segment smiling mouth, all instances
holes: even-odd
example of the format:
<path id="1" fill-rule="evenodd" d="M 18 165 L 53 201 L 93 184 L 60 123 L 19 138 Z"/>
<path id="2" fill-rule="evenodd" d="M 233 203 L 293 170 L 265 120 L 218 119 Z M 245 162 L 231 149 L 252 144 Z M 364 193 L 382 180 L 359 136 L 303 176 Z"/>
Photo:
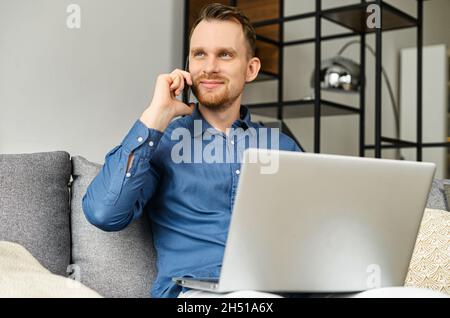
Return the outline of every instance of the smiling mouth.
<path id="1" fill-rule="evenodd" d="M 220 86 L 221 85 L 225 84 L 221 82 L 202 82 L 199 84 L 208 89 L 214 89 Z"/>

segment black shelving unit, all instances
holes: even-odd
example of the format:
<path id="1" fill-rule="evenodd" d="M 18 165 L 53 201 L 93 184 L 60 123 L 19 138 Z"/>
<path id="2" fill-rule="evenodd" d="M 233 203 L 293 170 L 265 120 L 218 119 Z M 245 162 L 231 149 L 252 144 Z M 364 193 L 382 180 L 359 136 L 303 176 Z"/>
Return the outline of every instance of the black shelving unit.
<path id="1" fill-rule="evenodd" d="M 284 132 L 293 137 L 300 145 L 284 122 L 285 118 L 314 117 L 314 153 L 320 153 L 321 145 L 321 116 L 330 116 L 359 114 L 359 156 L 364 157 L 367 149 L 374 149 L 376 158 L 382 158 L 382 148 L 417 148 L 417 161 L 422 161 L 422 151 L 424 147 L 449 147 L 450 143 L 423 143 L 422 136 L 422 59 L 423 37 L 423 2 L 428 0 L 417 0 L 417 18 L 413 17 L 381 0 L 366 1 L 360 0 L 360 3 L 328 9 L 322 9 L 322 0 L 315 0 L 316 11 L 288 16 L 284 16 L 284 0 L 279 0 L 279 18 L 252 23 L 258 33 L 258 28 L 275 24 L 279 25 L 278 41 L 259 35 L 258 40 L 275 46 L 279 49 L 278 74 L 263 71 L 255 81 L 278 80 L 278 94 L 277 101 L 264 103 L 247 104 L 253 113 L 278 119 L 281 123 Z M 382 136 L 382 101 L 381 97 L 382 87 L 382 33 L 412 27 L 417 27 L 417 66 L 418 70 L 417 85 L 417 138 L 415 142 L 390 138 Z M 359 108 L 322 99 L 320 84 L 320 73 L 322 56 L 321 47 L 322 42 L 348 37 L 359 37 L 361 42 L 360 49 L 360 60 L 361 72 L 360 76 L 361 88 L 359 94 Z M 315 43 L 315 77 L 314 98 L 309 100 L 294 100 L 286 101 L 283 97 L 283 86 L 284 48 L 289 46 Z M 376 42 L 375 83 L 375 144 L 367 145 L 365 141 L 365 125 L 366 53 L 365 49 L 366 37 L 374 33 Z M 284 23 L 309 18 L 315 18 L 315 37 L 311 38 L 292 41 L 284 41 Z M 381 28 L 369 29 L 366 22 L 368 17 L 367 8 L 369 4 L 376 4 L 381 10 Z M 349 31 L 334 35 L 322 36 L 321 23 L 323 18 L 346 28 Z M 185 58 L 188 54 L 189 0 L 185 0 Z M 228 3 L 234 6 L 238 5 L 238 0 L 233 0 Z"/>

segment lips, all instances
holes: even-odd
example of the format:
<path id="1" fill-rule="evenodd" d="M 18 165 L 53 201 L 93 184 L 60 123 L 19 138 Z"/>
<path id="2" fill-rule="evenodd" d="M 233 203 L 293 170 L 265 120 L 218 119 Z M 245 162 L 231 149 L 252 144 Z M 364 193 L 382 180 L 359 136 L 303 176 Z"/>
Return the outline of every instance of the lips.
<path id="1" fill-rule="evenodd" d="M 213 89 L 218 87 L 224 83 L 220 81 L 201 81 L 200 84 L 204 87 L 208 89 Z"/>

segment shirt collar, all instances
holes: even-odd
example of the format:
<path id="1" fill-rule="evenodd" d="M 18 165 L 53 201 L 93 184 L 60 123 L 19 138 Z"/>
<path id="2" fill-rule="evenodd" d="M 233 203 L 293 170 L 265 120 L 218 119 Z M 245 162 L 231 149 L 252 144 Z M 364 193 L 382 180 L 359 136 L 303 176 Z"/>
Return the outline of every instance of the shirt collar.
<path id="1" fill-rule="evenodd" d="M 203 133 L 207 130 L 212 133 L 212 132 L 217 130 L 205 120 L 203 116 L 199 110 L 198 103 L 197 103 L 193 112 L 191 118 L 189 125 L 191 136 L 196 137 Z M 242 128 L 245 130 L 250 127 L 254 127 L 251 121 L 251 115 L 249 109 L 245 106 L 241 105 L 240 110 L 240 117 L 238 120 L 234 121 L 231 128 Z M 194 124 L 196 120 L 201 120 L 202 125 L 201 130 L 194 131 Z"/>

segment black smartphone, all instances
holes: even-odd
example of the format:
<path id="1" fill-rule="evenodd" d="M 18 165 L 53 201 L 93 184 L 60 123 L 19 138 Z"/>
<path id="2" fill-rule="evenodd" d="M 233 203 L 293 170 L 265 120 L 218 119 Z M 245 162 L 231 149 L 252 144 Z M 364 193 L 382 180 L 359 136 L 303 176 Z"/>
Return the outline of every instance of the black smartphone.
<path id="1" fill-rule="evenodd" d="M 187 83 L 186 79 L 184 79 L 184 86 L 182 94 L 182 102 L 188 105 L 189 105 L 190 101 L 190 87 Z M 187 58 L 184 70 L 187 72 L 189 72 L 189 58 Z"/>

